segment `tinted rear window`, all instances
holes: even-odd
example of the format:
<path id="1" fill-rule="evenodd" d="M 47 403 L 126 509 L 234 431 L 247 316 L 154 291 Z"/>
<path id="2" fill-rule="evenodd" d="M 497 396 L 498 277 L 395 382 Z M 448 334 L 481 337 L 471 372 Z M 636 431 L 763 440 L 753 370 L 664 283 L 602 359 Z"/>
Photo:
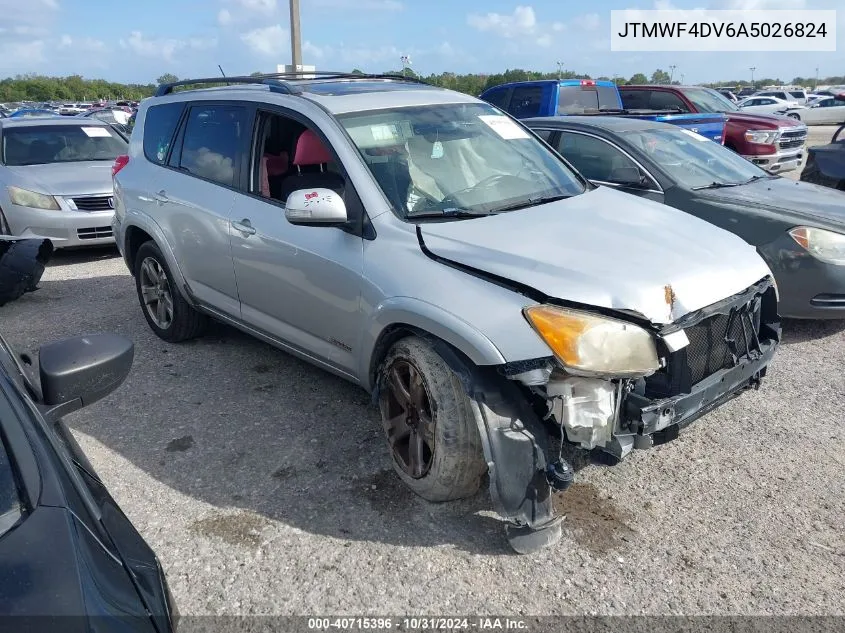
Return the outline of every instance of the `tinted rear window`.
<path id="1" fill-rule="evenodd" d="M 185 105 L 180 102 L 152 106 L 148 108 L 144 122 L 144 137 L 143 142 L 145 155 L 148 160 L 160 164 L 165 162 L 175 134 L 178 123 Z"/>
<path id="2" fill-rule="evenodd" d="M 514 88 L 511 99 L 509 108 L 509 112 L 518 118 L 526 118 L 539 116 L 543 100 L 543 86 L 527 86 L 523 87 Z"/>
<path id="3" fill-rule="evenodd" d="M 127 153 L 127 142 L 108 126 L 83 124 L 79 125 L 44 125 L 8 128 L 3 131 L 3 163 L 10 166 L 88 161 L 112 161 L 119 155 Z"/>
<path id="4" fill-rule="evenodd" d="M 232 106 L 211 105 L 192 107 L 187 121 L 179 166 L 192 174 L 228 186 L 233 186 L 235 171 L 238 161 L 240 145 L 246 131 L 247 116 L 245 108 Z"/>
<path id="5" fill-rule="evenodd" d="M 587 112 L 594 112 L 602 110 L 619 110 L 620 104 L 616 88 L 607 86 L 580 85 L 576 86 L 561 86 L 559 91 L 558 114 L 577 114 Z"/>

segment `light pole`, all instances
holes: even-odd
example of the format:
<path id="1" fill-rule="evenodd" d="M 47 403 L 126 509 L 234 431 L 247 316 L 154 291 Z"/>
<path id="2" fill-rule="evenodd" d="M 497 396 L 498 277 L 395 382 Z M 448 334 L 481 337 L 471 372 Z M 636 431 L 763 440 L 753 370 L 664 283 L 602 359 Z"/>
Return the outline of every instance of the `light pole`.
<path id="1" fill-rule="evenodd" d="M 557 61 L 556 63 L 558 68 L 558 80 L 561 80 L 562 78 L 562 63 L 561 61 Z"/>
<path id="2" fill-rule="evenodd" d="M 289 0 L 290 10 L 291 51 L 293 71 L 298 71 L 302 64 L 301 43 L 299 0 Z"/>
<path id="3" fill-rule="evenodd" d="M 672 85 L 673 81 L 673 77 L 675 69 L 676 69 L 676 65 L 671 65 L 669 66 L 670 70 L 670 85 Z"/>
<path id="4" fill-rule="evenodd" d="M 815 69 L 816 73 L 814 86 L 813 91 L 817 90 L 819 77 L 819 69 L 817 66 Z"/>
<path id="5" fill-rule="evenodd" d="M 685 75 L 682 73 L 680 77 L 681 77 L 680 83 L 682 84 L 680 85 L 684 85 L 684 79 Z"/>
<path id="6" fill-rule="evenodd" d="M 751 75 L 751 86 L 752 90 L 755 90 L 754 75 L 754 73 L 756 69 L 756 67 L 750 67 Z"/>

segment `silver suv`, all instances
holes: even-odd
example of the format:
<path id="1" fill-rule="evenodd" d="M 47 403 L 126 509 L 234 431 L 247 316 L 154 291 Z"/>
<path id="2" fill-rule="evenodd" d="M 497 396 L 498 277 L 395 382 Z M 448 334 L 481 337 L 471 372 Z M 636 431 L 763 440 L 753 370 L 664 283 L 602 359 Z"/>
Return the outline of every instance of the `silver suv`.
<path id="1" fill-rule="evenodd" d="M 567 445 L 612 455 L 612 460 L 676 437 L 678 429 L 747 388 L 758 386 L 776 349 L 780 331 L 772 274 L 753 248 L 735 236 L 671 207 L 588 183 L 537 135 L 493 106 L 472 97 L 397 77 L 326 74 L 310 80 L 293 75 L 228 78 L 232 86 L 173 91 L 173 87 L 219 83 L 219 78 L 164 85 L 140 106 L 128 156 L 116 161 L 114 234 L 135 282 L 143 314 L 156 335 L 173 343 L 200 335 L 209 317 L 223 321 L 360 385 L 375 396 L 396 473 L 416 494 L 435 502 L 472 496 L 488 473 L 493 501 L 515 550 L 526 553 L 556 541 L 562 533 L 551 493 L 569 487 L 574 472 L 563 456 Z"/>

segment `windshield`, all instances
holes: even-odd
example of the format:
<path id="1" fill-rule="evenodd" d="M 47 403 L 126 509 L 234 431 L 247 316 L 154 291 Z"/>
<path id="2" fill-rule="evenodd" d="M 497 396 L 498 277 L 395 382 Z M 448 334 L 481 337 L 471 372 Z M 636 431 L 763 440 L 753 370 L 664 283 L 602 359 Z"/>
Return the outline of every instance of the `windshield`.
<path id="1" fill-rule="evenodd" d="M 582 193 L 586 186 L 554 153 L 517 123 L 487 103 L 466 103 L 392 109 L 349 114 L 338 117 L 366 162 L 375 179 L 401 219 L 412 218 L 416 215 L 480 214 L 494 213 L 515 205 L 530 206 L 557 197 L 566 197 Z"/>
<path id="2" fill-rule="evenodd" d="M 643 131 L 630 131 L 622 134 L 634 145 L 639 148 L 670 175 L 682 187 L 689 188 L 743 184 L 755 179 L 769 177 L 765 171 L 723 146 L 695 133 L 681 129 L 650 129 Z"/>
<path id="3" fill-rule="evenodd" d="M 2 160 L 5 165 L 10 166 L 88 161 L 112 161 L 119 155 L 127 153 L 128 143 L 109 127 L 98 125 L 37 125 L 39 126 L 8 128 L 3 131 L 2 144 Z"/>
<path id="4" fill-rule="evenodd" d="M 620 99 L 616 87 L 589 85 L 577 86 L 561 86 L 559 91 L 558 114 L 567 115 L 605 110 L 616 110 L 621 109 Z"/>
<path id="5" fill-rule="evenodd" d="M 698 112 L 703 113 L 719 113 L 737 111 L 739 108 L 728 98 L 714 90 L 703 88 L 697 89 L 686 89 L 683 94 L 694 104 Z"/>

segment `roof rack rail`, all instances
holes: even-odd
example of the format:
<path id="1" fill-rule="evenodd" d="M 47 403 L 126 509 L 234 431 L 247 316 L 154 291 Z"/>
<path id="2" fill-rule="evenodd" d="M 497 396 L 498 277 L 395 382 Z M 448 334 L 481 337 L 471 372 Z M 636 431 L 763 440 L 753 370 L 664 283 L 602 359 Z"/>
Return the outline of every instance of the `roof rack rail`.
<path id="1" fill-rule="evenodd" d="M 397 74 L 365 74 L 325 71 L 292 71 L 294 72 L 270 73 L 252 76 L 215 77 L 184 80 L 162 84 L 157 88 L 155 96 L 159 97 L 171 94 L 175 87 L 208 84 L 235 84 L 268 85 L 272 91 L 280 92 L 286 94 L 296 94 L 303 91 L 297 86 L 292 84 L 287 80 L 295 80 L 356 79 L 360 80 L 387 79 L 428 85 L 426 82 L 416 77 L 409 77 Z"/>

